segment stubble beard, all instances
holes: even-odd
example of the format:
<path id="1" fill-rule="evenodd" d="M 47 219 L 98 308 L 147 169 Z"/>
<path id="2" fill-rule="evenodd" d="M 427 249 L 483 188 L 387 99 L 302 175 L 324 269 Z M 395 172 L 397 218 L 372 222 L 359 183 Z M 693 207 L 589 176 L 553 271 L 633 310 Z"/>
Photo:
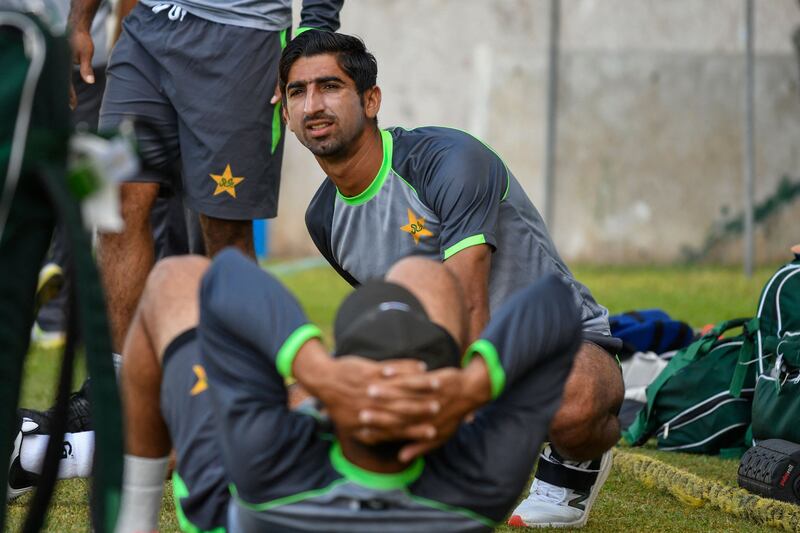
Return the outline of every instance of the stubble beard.
<path id="1" fill-rule="evenodd" d="M 318 141 L 314 139 L 308 138 L 304 139 L 303 143 L 315 156 L 330 160 L 336 160 L 345 159 L 350 153 L 355 141 L 363 131 L 365 119 L 362 117 L 359 123 L 349 132 L 339 131 L 332 134 L 326 138 Z"/>

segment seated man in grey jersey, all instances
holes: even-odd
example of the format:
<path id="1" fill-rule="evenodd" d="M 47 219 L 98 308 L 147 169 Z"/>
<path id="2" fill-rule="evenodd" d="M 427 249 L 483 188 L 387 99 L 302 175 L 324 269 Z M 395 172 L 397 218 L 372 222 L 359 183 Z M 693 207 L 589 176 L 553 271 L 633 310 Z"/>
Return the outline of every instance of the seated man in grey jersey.
<path id="1" fill-rule="evenodd" d="M 552 525 L 579 527 L 587 521 L 589 510 L 611 468 L 611 448 L 619 438 L 618 410 L 623 398 L 622 375 L 613 356 L 620 345 L 610 334 L 606 309 L 595 301 L 589 289 L 576 280 L 560 257 L 540 215 L 513 174 L 493 150 L 463 131 L 438 127 L 378 129 L 377 121 L 382 95 L 376 83 L 377 63 L 359 39 L 341 34 L 322 32 L 300 36 L 285 48 L 280 63 L 280 80 L 284 96 L 284 118 L 295 135 L 314 155 L 327 176 L 308 208 L 305 221 L 316 246 L 341 276 L 354 285 L 383 275 L 398 258 L 416 254 L 440 261 L 457 276 L 465 292 L 469 314 L 469 340 L 476 339 L 489 319 L 512 294 L 546 275 L 556 275 L 571 288 L 570 296 L 580 310 L 585 339 L 565 389 L 564 401 L 550 428 L 551 445 L 544 448 L 530 496 L 516 511 L 510 522 L 517 525 Z"/>
<path id="2" fill-rule="evenodd" d="M 163 262 L 151 275 L 126 344 L 122 373 L 127 425 L 126 477 L 120 531 L 151 530 L 159 507 L 161 481 L 171 440 L 178 458 L 174 484 L 182 527 L 189 530 L 188 521 L 201 530 L 225 526 L 231 531 L 487 531 L 506 516 L 526 483 L 534 458 L 524 451 L 541 445 L 580 340 L 579 319 L 566 287 L 553 277 L 521 291 L 499 311 L 480 339 L 467 349 L 463 369 L 457 369 L 466 329 L 459 283 L 442 265 L 414 257 L 400 262 L 389 272 L 386 282 L 371 282 L 353 293 L 342 306 L 336 319 L 337 357 L 331 357 L 319 341 L 319 329 L 310 324 L 295 300 L 280 283 L 235 251 L 225 251 L 210 264 L 199 257 Z M 333 424 L 332 428 L 307 411 L 290 411 L 284 379 L 291 375 L 322 402 Z M 444 445 L 422 457 L 414 456 L 433 441 Z M 223 517 L 229 482 L 232 495 L 227 520 Z M 424 372 L 417 360 L 442 368 Z M 470 411 L 476 413 L 470 423 L 460 423 Z M 133 523 L 149 513 L 150 523 Z"/>

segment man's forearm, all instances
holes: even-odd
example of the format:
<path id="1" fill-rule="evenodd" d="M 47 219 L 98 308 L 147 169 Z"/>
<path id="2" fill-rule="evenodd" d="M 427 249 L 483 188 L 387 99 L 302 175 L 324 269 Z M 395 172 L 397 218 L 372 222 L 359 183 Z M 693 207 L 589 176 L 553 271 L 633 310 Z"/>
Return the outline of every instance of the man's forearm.
<path id="1" fill-rule="evenodd" d="M 483 301 L 468 302 L 468 338 L 470 342 L 478 338 L 489 320 L 489 312 L 488 303 L 484 299 Z"/>
<path id="2" fill-rule="evenodd" d="M 73 31 L 81 31 L 90 32 L 92 22 L 98 9 L 101 0 L 71 0 L 70 12 L 68 22 Z"/>
<path id="3" fill-rule="evenodd" d="M 467 342 L 471 342 L 478 338 L 488 322 L 490 317 L 489 304 L 489 275 L 491 263 L 491 250 L 486 244 L 467 248 L 457 253 L 443 263 L 457 278 L 462 288 L 468 323 L 468 329 Z"/>
<path id="4" fill-rule="evenodd" d="M 313 396 L 319 397 L 320 391 L 320 387 L 324 386 L 325 381 L 329 376 L 329 366 L 333 361 L 322 344 L 318 339 L 312 339 L 305 343 L 298 352 L 292 364 L 292 374 L 300 385 L 301 385 Z"/>

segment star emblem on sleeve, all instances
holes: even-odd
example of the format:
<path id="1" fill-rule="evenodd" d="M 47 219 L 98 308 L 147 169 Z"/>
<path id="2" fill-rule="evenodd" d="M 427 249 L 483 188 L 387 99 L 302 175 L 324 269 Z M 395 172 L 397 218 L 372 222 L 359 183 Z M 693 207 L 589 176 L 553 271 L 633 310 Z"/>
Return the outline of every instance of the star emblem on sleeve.
<path id="1" fill-rule="evenodd" d="M 230 164 L 227 164 L 224 171 L 221 175 L 214 174 L 210 174 L 210 176 L 217 184 L 216 188 L 213 194 L 215 196 L 220 194 L 223 192 L 227 192 L 231 197 L 236 198 L 236 191 L 235 187 L 246 178 L 242 177 L 237 177 L 233 176 Z"/>

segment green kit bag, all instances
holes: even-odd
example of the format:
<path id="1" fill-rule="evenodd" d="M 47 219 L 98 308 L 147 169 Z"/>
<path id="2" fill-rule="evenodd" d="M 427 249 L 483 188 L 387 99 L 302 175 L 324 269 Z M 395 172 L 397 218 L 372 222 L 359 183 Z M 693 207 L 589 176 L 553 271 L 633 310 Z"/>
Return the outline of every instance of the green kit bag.
<path id="1" fill-rule="evenodd" d="M 752 412 L 753 420 L 752 432 L 755 440 L 778 438 L 800 443 L 800 254 L 796 253 L 795 260 L 780 268 L 764 287 L 759 303 L 759 329 L 756 343 L 759 366 Z"/>
<path id="2" fill-rule="evenodd" d="M 729 389 L 742 351 L 753 354 L 754 321 L 742 318 L 721 323 L 704 336 L 677 353 L 646 390 L 647 404 L 639 413 L 635 421 L 622 435 L 633 446 L 641 445 L 654 435 L 657 439 L 658 448 L 667 451 L 680 451 L 690 453 L 737 455 L 744 451 L 745 435 L 751 419 L 751 400 L 754 388 L 755 366 L 750 364 L 740 395 L 733 395 Z M 733 337 L 719 338 L 724 333 L 741 327 L 742 333 Z"/>

